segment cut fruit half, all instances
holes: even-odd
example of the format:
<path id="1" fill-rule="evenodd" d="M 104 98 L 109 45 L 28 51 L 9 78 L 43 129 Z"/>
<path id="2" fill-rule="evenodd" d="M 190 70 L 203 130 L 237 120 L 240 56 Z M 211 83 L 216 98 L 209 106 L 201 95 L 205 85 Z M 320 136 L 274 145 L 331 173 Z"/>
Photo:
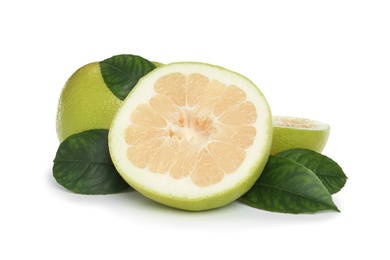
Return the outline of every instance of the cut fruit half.
<path id="1" fill-rule="evenodd" d="M 281 116 L 273 116 L 273 137 L 271 153 L 273 155 L 286 150 L 297 148 L 309 149 L 321 153 L 326 145 L 330 132 L 330 127 L 328 124 L 313 120 L 304 118 Z"/>
<path id="2" fill-rule="evenodd" d="M 181 209 L 199 211 L 223 206 L 243 195 L 254 183 L 260 175 L 268 158 L 272 139 L 272 117 L 267 101 L 261 92 L 251 81 L 239 74 L 223 68 L 203 63 L 184 62 L 170 64 L 157 68 L 140 80 L 130 93 L 114 118 L 109 134 L 109 149 L 114 164 L 121 175 L 131 186 L 147 197 L 163 204 Z"/>

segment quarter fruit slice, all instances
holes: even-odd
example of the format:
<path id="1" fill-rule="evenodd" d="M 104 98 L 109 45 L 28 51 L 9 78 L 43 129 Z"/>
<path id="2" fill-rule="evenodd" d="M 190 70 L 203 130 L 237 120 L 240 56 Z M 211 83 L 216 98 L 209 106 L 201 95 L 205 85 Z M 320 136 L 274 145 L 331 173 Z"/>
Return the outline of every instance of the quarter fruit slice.
<path id="1" fill-rule="evenodd" d="M 114 164 L 121 175 L 131 186 L 147 197 L 163 204 L 181 209 L 199 211 L 223 206 L 238 198 L 251 188 L 260 175 L 268 158 L 272 139 L 272 117 L 267 101 L 259 89 L 249 80 L 243 76 L 224 68 L 202 63 L 183 62 L 165 65 L 154 70 L 141 79 L 129 94 L 113 120 L 109 133 L 109 149 Z"/>
<path id="2" fill-rule="evenodd" d="M 330 132 L 330 127 L 328 124 L 309 119 L 303 118 L 283 116 L 273 116 L 273 138 L 271 152 L 272 156 L 283 151 L 295 148 L 300 148 L 309 149 L 321 153 L 326 145 Z"/>

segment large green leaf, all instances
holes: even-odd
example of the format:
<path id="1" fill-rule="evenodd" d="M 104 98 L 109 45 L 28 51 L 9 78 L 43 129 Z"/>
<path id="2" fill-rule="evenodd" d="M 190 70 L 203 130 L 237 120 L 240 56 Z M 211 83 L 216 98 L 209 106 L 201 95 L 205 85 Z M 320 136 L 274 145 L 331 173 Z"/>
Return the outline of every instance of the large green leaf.
<path id="1" fill-rule="evenodd" d="M 116 193 L 129 187 L 116 170 L 109 155 L 108 144 L 108 130 L 97 129 L 83 132 L 73 135 L 64 140 L 60 145 L 55 156 L 53 168 L 53 175 L 58 183 L 67 189 L 76 193 L 85 194 L 105 194 Z"/>
<path id="2" fill-rule="evenodd" d="M 113 94 L 121 100 L 125 99 L 131 90 L 137 83 L 140 79 L 151 71 L 157 67 L 151 62 L 139 56 L 127 54 L 122 54 L 111 57 L 100 62 L 101 71 L 104 81 Z"/>
<path id="3" fill-rule="evenodd" d="M 320 179 L 328 190 L 331 195 L 341 190 L 344 186 L 347 180 L 347 176 L 345 175 L 341 167 L 333 160 L 326 156 L 311 150 L 303 149 L 292 149 L 277 154 L 276 156 L 281 157 L 288 158 L 293 160 L 303 165 L 307 168 L 314 172 Z"/>
<path id="4" fill-rule="evenodd" d="M 252 188 L 240 198 L 241 201 L 253 207 L 274 212 L 291 213 L 295 214 L 302 213 L 314 213 L 319 211 L 330 210 L 339 211 L 332 199 L 331 196 L 321 181 L 313 172 L 302 165 L 290 159 L 276 156 L 270 156 L 265 168 L 260 177 Z"/>

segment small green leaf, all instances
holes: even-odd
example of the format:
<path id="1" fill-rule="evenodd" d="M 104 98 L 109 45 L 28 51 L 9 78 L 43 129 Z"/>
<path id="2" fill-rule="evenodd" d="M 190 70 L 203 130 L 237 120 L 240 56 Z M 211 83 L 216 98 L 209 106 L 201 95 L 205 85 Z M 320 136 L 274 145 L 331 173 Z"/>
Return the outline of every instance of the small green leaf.
<path id="1" fill-rule="evenodd" d="M 302 165 L 290 159 L 274 156 L 270 156 L 268 161 L 260 177 L 252 188 L 240 198 L 241 201 L 253 207 L 274 212 L 291 213 L 295 214 L 302 213 L 313 213 L 326 210 L 330 210 L 339 211 L 332 199 L 331 196 L 318 177 L 311 171 Z"/>
<path id="2" fill-rule="evenodd" d="M 103 194 L 116 193 L 129 187 L 116 170 L 109 155 L 108 144 L 108 130 L 97 129 L 83 132 L 70 136 L 61 143 L 58 149 L 54 160 L 53 171 L 53 175 L 57 182 L 68 190 L 81 194 Z"/>
<path id="3" fill-rule="evenodd" d="M 139 56 L 127 54 L 117 55 L 110 58 L 104 60 L 100 62 L 101 72 L 104 80 L 106 84 L 113 94 L 121 100 L 125 99 L 131 90 L 143 76 L 147 74 L 151 71 L 157 67 L 151 62 Z"/>
<path id="4" fill-rule="evenodd" d="M 281 157 L 288 158 L 293 160 L 303 165 L 307 168 L 314 172 L 320 179 L 328 190 L 330 194 L 336 193 L 342 189 L 347 181 L 347 177 L 344 173 L 341 167 L 333 160 L 326 156 L 311 150 L 305 149 L 292 149 L 277 154 L 276 156 Z"/>

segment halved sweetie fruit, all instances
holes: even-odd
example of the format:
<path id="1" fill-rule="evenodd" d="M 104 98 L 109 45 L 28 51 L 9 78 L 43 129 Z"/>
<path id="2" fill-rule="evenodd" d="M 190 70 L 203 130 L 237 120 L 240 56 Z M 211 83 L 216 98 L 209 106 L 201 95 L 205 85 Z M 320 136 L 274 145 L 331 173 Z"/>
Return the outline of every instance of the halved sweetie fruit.
<path id="1" fill-rule="evenodd" d="M 109 133 L 109 150 L 114 164 L 121 176 L 135 189 L 147 197 L 160 203 L 180 209 L 198 211 L 221 207 L 235 200 L 248 191 L 259 177 L 268 159 L 272 138 L 272 118 L 269 106 L 262 92 L 247 78 L 237 73 L 224 68 L 204 63 L 188 62 L 180 62 L 162 66 L 154 70 L 141 79 L 129 94 L 113 120 Z"/>
<path id="2" fill-rule="evenodd" d="M 273 138 L 271 150 L 271 154 L 273 155 L 286 150 L 297 148 L 309 149 L 321 153 L 325 147 L 330 133 L 330 127 L 328 124 L 310 119 L 297 117 L 285 116 L 273 116 Z"/>

